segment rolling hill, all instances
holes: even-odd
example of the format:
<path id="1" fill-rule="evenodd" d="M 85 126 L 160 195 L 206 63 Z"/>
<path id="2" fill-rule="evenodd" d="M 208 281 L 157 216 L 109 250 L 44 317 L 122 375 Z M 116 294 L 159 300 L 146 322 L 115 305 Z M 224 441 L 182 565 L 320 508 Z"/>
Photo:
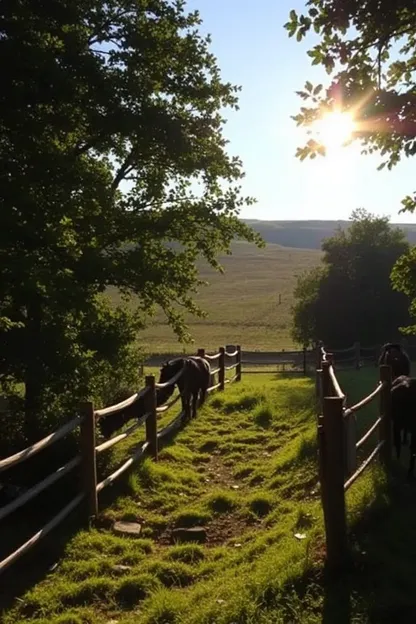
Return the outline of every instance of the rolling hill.
<path id="1" fill-rule="evenodd" d="M 321 221 L 317 220 L 301 221 L 266 221 L 251 219 L 245 219 L 244 221 L 260 234 L 267 243 L 278 244 L 286 247 L 306 249 L 320 249 L 323 240 L 333 235 L 338 227 L 345 229 L 349 227 L 350 221 Z M 404 230 L 410 244 L 416 244 L 416 224 L 392 224 Z"/>
<path id="2" fill-rule="evenodd" d="M 207 318 L 188 317 L 189 327 L 195 341 L 193 345 L 185 345 L 186 351 L 193 353 L 199 347 L 215 350 L 226 343 L 241 344 L 248 350 L 276 350 L 292 347 L 290 335 L 290 310 L 293 303 L 293 290 L 298 274 L 320 263 L 321 254 L 320 250 L 293 249 L 270 244 L 264 249 L 259 249 L 253 245 L 245 242 L 235 242 L 232 246 L 232 255 L 219 258 L 226 273 L 220 274 L 201 262 L 200 267 L 201 278 L 209 282 L 209 286 L 202 287 L 196 298 L 197 303 L 208 313 Z M 148 328 L 140 334 L 139 343 L 148 353 L 177 353 L 183 351 L 184 345 L 179 344 L 163 315 L 159 313 Z M 117 292 L 113 290 L 109 292 L 115 302 L 118 297 Z"/>
<path id="3" fill-rule="evenodd" d="M 290 337 L 291 309 L 294 302 L 293 291 L 298 274 L 319 264 L 321 257 L 320 247 L 323 239 L 333 235 L 337 227 L 348 228 L 349 221 L 263 221 L 250 219 L 245 221 L 262 236 L 267 244 L 264 250 L 242 241 L 232 243 L 232 255 L 219 258 L 226 273 L 218 274 L 201 261 L 200 266 L 201 278 L 209 282 L 209 286 L 202 287 L 196 298 L 197 302 L 209 315 L 205 318 L 188 317 L 189 328 L 194 339 L 194 345 L 180 345 L 161 312 L 157 315 L 147 329 L 139 335 L 139 345 L 152 354 L 188 352 L 193 354 L 199 346 L 215 351 L 221 345 L 229 343 L 242 345 L 244 349 L 252 351 L 289 349 L 294 346 Z M 401 224 L 410 243 L 416 244 L 416 224 Z M 111 295 L 114 300 L 118 299 L 117 291 L 111 290 Z"/>

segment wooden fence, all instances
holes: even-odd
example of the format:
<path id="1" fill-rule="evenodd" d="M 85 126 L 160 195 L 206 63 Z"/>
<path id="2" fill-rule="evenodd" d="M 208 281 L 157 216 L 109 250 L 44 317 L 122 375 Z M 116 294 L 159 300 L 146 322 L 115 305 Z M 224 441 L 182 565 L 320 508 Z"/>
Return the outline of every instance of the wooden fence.
<path id="1" fill-rule="evenodd" d="M 314 374 L 317 367 L 316 354 L 320 352 L 318 347 L 311 349 L 304 348 L 301 350 L 283 350 L 279 352 L 242 352 L 242 363 L 244 366 L 244 372 L 248 374 L 253 374 L 262 373 L 269 374 L 272 372 L 302 374 L 306 375 L 310 373 Z M 381 345 L 363 346 L 359 342 L 355 342 L 351 347 L 337 350 L 330 351 L 337 356 L 337 370 L 360 369 L 367 366 L 377 365 L 378 358 L 380 353 Z M 272 366 L 275 371 L 270 371 Z M 318 369 L 320 364 L 319 360 Z"/>
<path id="2" fill-rule="evenodd" d="M 307 376 L 309 367 L 314 364 L 314 355 L 315 351 L 304 348 L 298 351 L 292 350 L 276 352 L 264 352 L 258 353 L 254 352 L 248 353 L 243 353 L 242 358 L 245 373 L 250 374 L 269 374 L 272 372 L 302 374 Z"/>
<path id="3" fill-rule="evenodd" d="M 98 499 L 99 493 L 121 476 L 147 452 L 157 461 L 160 442 L 181 426 L 190 415 L 183 411 L 161 430 L 156 429 L 158 415 L 167 411 L 179 400 L 180 395 L 164 405 L 157 407 L 156 390 L 174 385 L 183 373 L 183 369 L 165 383 L 156 383 L 154 375 L 146 376 L 146 384 L 144 388 L 124 401 L 103 409 L 95 410 L 91 401 L 81 405 L 78 416 L 37 443 L 7 458 L 0 460 L 0 473 L 5 471 L 27 460 L 63 438 L 78 428 L 81 453 L 8 504 L 0 508 L 0 521 L 4 519 L 33 499 L 53 484 L 79 466 L 81 476 L 80 491 L 71 501 L 40 530 L 13 552 L 0 562 L 0 573 L 4 571 L 66 519 L 68 515 L 80 505 L 84 505 L 86 519 L 96 516 L 99 510 Z M 99 482 L 97 478 L 97 456 L 127 438 L 142 425 L 145 424 L 145 439 L 133 455 L 111 474 Z M 227 384 L 241 380 L 241 349 L 238 345 L 233 352 L 229 352 L 222 346 L 216 354 L 206 354 L 203 348 L 197 354 L 218 365 L 212 371 L 211 384 L 209 391 L 224 390 Z M 146 413 L 138 418 L 134 424 L 121 433 L 96 446 L 96 423 L 101 417 L 120 414 L 129 409 L 134 419 L 134 410 L 141 398 L 145 399 Z M 229 371 L 235 371 L 231 377 L 226 377 Z"/>
<path id="4" fill-rule="evenodd" d="M 346 563 L 348 556 L 347 529 L 345 499 L 345 492 L 375 459 L 379 457 L 387 469 L 391 461 L 391 367 L 383 365 L 379 367 L 379 382 L 371 393 L 353 406 L 347 407 L 347 399 L 336 377 L 333 354 L 328 352 L 323 347 L 318 350 L 316 378 L 316 392 L 319 409 L 318 424 L 319 473 L 321 488 L 321 497 L 325 524 L 327 564 L 331 568 L 340 568 Z M 356 413 L 379 397 L 379 416 L 362 437 L 357 440 Z M 357 452 L 377 431 L 378 440 L 374 448 L 361 463 L 357 466 Z"/>

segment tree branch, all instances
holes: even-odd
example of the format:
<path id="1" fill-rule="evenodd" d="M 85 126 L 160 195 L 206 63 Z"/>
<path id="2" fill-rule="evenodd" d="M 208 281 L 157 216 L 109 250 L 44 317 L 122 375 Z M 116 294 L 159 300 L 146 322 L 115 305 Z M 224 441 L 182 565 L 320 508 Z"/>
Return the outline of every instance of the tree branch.
<path id="1" fill-rule="evenodd" d="M 96 31 L 92 33 L 88 40 L 88 45 L 91 45 L 95 43 L 100 42 L 100 35 L 103 31 L 107 31 L 114 23 L 130 13 L 130 9 L 126 9 L 119 12 L 114 15 L 109 19 L 100 25 L 98 27 L 98 32 Z M 106 39 L 104 36 L 102 39 Z"/>
<path id="2" fill-rule="evenodd" d="M 132 164 L 134 157 L 134 150 L 132 149 L 121 166 L 120 167 L 117 172 L 112 183 L 111 188 L 112 192 L 115 192 L 121 182 L 129 172 L 133 169 Z"/>

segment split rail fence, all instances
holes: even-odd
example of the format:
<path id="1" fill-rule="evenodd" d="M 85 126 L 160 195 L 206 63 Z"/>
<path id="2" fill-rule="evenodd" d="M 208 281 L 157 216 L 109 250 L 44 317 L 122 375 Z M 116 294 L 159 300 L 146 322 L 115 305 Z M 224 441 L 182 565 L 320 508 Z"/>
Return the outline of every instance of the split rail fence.
<path id="1" fill-rule="evenodd" d="M 181 398 L 180 394 L 165 405 L 157 406 L 157 390 L 169 387 L 177 383 L 185 369 L 181 369 L 177 374 L 165 383 L 156 383 L 154 375 L 146 376 L 144 388 L 124 401 L 106 408 L 95 410 L 92 402 L 83 403 L 80 407 L 79 415 L 57 430 L 31 446 L 7 458 L 0 460 L 0 474 L 5 471 L 31 458 L 76 430 L 79 429 L 80 454 L 9 503 L 0 508 L 0 521 L 5 519 L 77 467 L 80 467 L 80 491 L 67 505 L 36 533 L 13 552 L 0 562 L 0 573 L 4 571 L 65 520 L 70 513 L 82 504 L 85 512 L 85 518 L 89 521 L 91 517 L 97 516 L 99 510 L 98 495 L 142 458 L 147 452 L 157 461 L 160 442 L 180 427 L 190 416 L 187 406 L 167 425 L 158 432 L 157 417 L 168 410 Z M 241 349 L 238 345 L 233 352 L 229 352 L 222 346 L 216 354 L 206 354 L 204 349 L 198 350 L 198 355 L 206 358 L 213 365 L 217 366 L 211 370 L 211 385 L 208 391 L 223 391 L 226 385 L 241 380 Z M 97 478 L 97 456 L 124 440 L 139 428 L 145 424 L 145 439 L 139 446 L 135 453 L 111 474 L 99 482 Z M 136 417 L 136 422 L 121 433 L 100 444 L 96 445 L 96 423 L 100 418 L 119 415 L 128 410 L 132 418 Z M 136 413 L 141 399 L 145 401 L 145 415 Z M 227 372 L 235 371 L 231 377 L 227 377 Z"/>
<path id="2" fill-rule="evenodd" d="M 342 567 L 348 559 L 348 549 L 345 493 L 357 479 L 378 456 L 387 470 L 390 465 L 392 456 L 391 423 L 391 367 L 384 365 L 379 366 L 379 382 L 373 391 L 356 404 L 348 407 L 346 395 L 341 388 L 336 375 L 333 355 L 322 347 L 317 350 L 316 393 L 319 407 L 318 424 L 319 473 L 325 528 L 327 565 L 332 568 Z M 379 403 L 379 416 L 364 434 L 358 440 L 356 421 L 356 414 L 363 408 L 377 399 Z M 377 432 L 378 438 L 376 445 L 366 458 L 357 466 L 357 451 Z"/>

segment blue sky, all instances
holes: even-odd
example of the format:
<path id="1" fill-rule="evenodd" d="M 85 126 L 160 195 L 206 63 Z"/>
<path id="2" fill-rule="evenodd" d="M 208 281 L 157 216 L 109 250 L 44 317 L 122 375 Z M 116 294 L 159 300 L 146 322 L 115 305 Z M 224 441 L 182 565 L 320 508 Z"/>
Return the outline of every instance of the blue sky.
<path id="1" fill-rule="evenodd" d="M 320 219 L 347 219 L 354 208 L 363 207 L 372 212 L 390 216 L 393 222 L 415 222 L 415 217 L 410 214 L 399 215 L 400 199 L 415 191 L 414 175 L 415 163 L 406 159 L 391 171 L 377 171 L 376 167 L 382 160 L 376 156 L 361 156 L 358 144 L 343 149 L 337 157 L 327 157 L 301 163 L 294 156 L 297 146 L 302 144 L 304 136 L 289 116 L 298 112 L 301 102 L 295 92 L 303 87 L 306 80 L 316 83 L 328 81 L 328 77 L 322 68 L 312 67 L 306 52 L 315 43 L 312 36 L 300 43 L 288 38 L 283 26 L 292 7 L 301 13 L 306 3 L 296 0 L 188 0 L 187 5 L 190 10 L 199 9 L 203 21 L 202 32 L 212 34 L 212 52 L 217 56 L 223 79 L 242 86 L 239 112 L 227 112 L 225 135 L 230 142 L 229 152 L 242 158 L 246 175 L 243 184 L 244 193 L 257 197 L 258 203 L 242 212 L 241 216 L 248 218 L 283 220 Z"/>

